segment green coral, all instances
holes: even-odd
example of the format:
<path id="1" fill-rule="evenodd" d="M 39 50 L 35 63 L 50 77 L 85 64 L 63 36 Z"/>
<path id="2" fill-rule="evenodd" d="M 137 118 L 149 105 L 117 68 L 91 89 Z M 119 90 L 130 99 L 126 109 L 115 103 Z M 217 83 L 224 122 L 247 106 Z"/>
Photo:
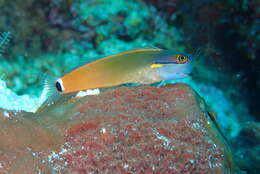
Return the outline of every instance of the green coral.
<path id="1" fill-rule="evenodd" d="M 134 0 L 126 1 L 120 0 L 116 1 L 110 0 L 88 1 L 78 0 L 73 3 L 72 12 L 76 15 L 74 26 L 83 32 L 93 32 L 93 41 L 94 47 L 98 53 L 109 54 L 134 48 L 158 46 L 171 49 L 176 49 L 182 52 L 185 48 L 181 46 L 181 41 L 182 41 L 180 32 L 173 26 L 166 23 L 162 16 L 160 16 L 156 9 L 150 6 L 145 5 L 139 1 L 132 1 Z"/>

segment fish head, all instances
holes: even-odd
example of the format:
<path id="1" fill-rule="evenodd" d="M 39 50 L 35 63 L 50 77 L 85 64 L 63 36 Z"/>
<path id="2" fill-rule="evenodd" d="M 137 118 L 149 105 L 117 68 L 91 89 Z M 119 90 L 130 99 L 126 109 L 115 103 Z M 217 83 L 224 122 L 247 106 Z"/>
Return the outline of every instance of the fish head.
<path id="1" fill-rule="evenodd" d="M 155 59 L 155 64 L 153 64 L 153 67 L 156 67 L 157 75 L 160 76 L 161 79 L 166 80 L 170 80 L 181 79 L 186 77 L 190 75 L 192 71 L 193 57 L 191 54 L 182 53 L 178 52 L 170 51 L 168 51 L 166 52 Z"/>

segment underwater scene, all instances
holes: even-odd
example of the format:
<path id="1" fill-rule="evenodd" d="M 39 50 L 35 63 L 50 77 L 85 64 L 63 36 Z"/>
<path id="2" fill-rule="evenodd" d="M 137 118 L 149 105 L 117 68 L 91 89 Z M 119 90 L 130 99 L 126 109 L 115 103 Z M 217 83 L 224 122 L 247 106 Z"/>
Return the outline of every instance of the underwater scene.
<path id="1" fill-rule="evenodd" d="M 260 3 L 256 0 L 193 0 L 187 1 L 175 0 L 22 0 L 0 0 L 0 173 L 9 174 L 166 174 L 260 174 L 260 79 L 259 40 Z"/>

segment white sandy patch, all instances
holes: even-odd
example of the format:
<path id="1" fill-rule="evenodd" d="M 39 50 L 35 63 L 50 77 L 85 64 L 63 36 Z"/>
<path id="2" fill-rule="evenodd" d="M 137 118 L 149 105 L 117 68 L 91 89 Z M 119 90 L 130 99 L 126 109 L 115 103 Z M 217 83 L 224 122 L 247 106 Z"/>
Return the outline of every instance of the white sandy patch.
<path id="1" fill-rule="evenodd" d="M 39 106 L 39 99 L 38 97 L 34 97 L 27 95 L 22 95 L 20 96 L 11 90 L 7 88 L 6 84 L 4 81 L 0 80 L 0 108 L 11 110 L 23 111 L 32 112 L 36 111 Z"/>
<path id="2" fill-rule="evenodd" d="M 79 91 L 76 96 L 77 97 L 83 97 L 89 95 L 99 95 L 100 94 L 100 90 L 98 88 L 96 89 L 91 89 L 84 91 Z"/>

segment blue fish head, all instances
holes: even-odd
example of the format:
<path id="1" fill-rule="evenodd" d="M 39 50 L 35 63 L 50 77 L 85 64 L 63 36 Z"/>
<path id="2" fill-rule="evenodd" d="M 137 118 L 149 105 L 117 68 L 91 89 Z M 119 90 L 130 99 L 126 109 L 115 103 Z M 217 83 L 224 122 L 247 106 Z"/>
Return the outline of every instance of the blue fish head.
<path id="1" fill-rule="evenodd" d="M 167 56 L 160 60 L 162 61 L 156 63 L 160 63 L 162 66 L 157 68 L 157 72 L 161 79 L 162 78 L 164 80 L 170 80 L 181 79 L 186 77 L 190 75 L 192 71 L 192 67 L 194 58 L 191 54 L 188 54 L 176 52 L 172 52 L 169 54 L 167 54 Z"/>

